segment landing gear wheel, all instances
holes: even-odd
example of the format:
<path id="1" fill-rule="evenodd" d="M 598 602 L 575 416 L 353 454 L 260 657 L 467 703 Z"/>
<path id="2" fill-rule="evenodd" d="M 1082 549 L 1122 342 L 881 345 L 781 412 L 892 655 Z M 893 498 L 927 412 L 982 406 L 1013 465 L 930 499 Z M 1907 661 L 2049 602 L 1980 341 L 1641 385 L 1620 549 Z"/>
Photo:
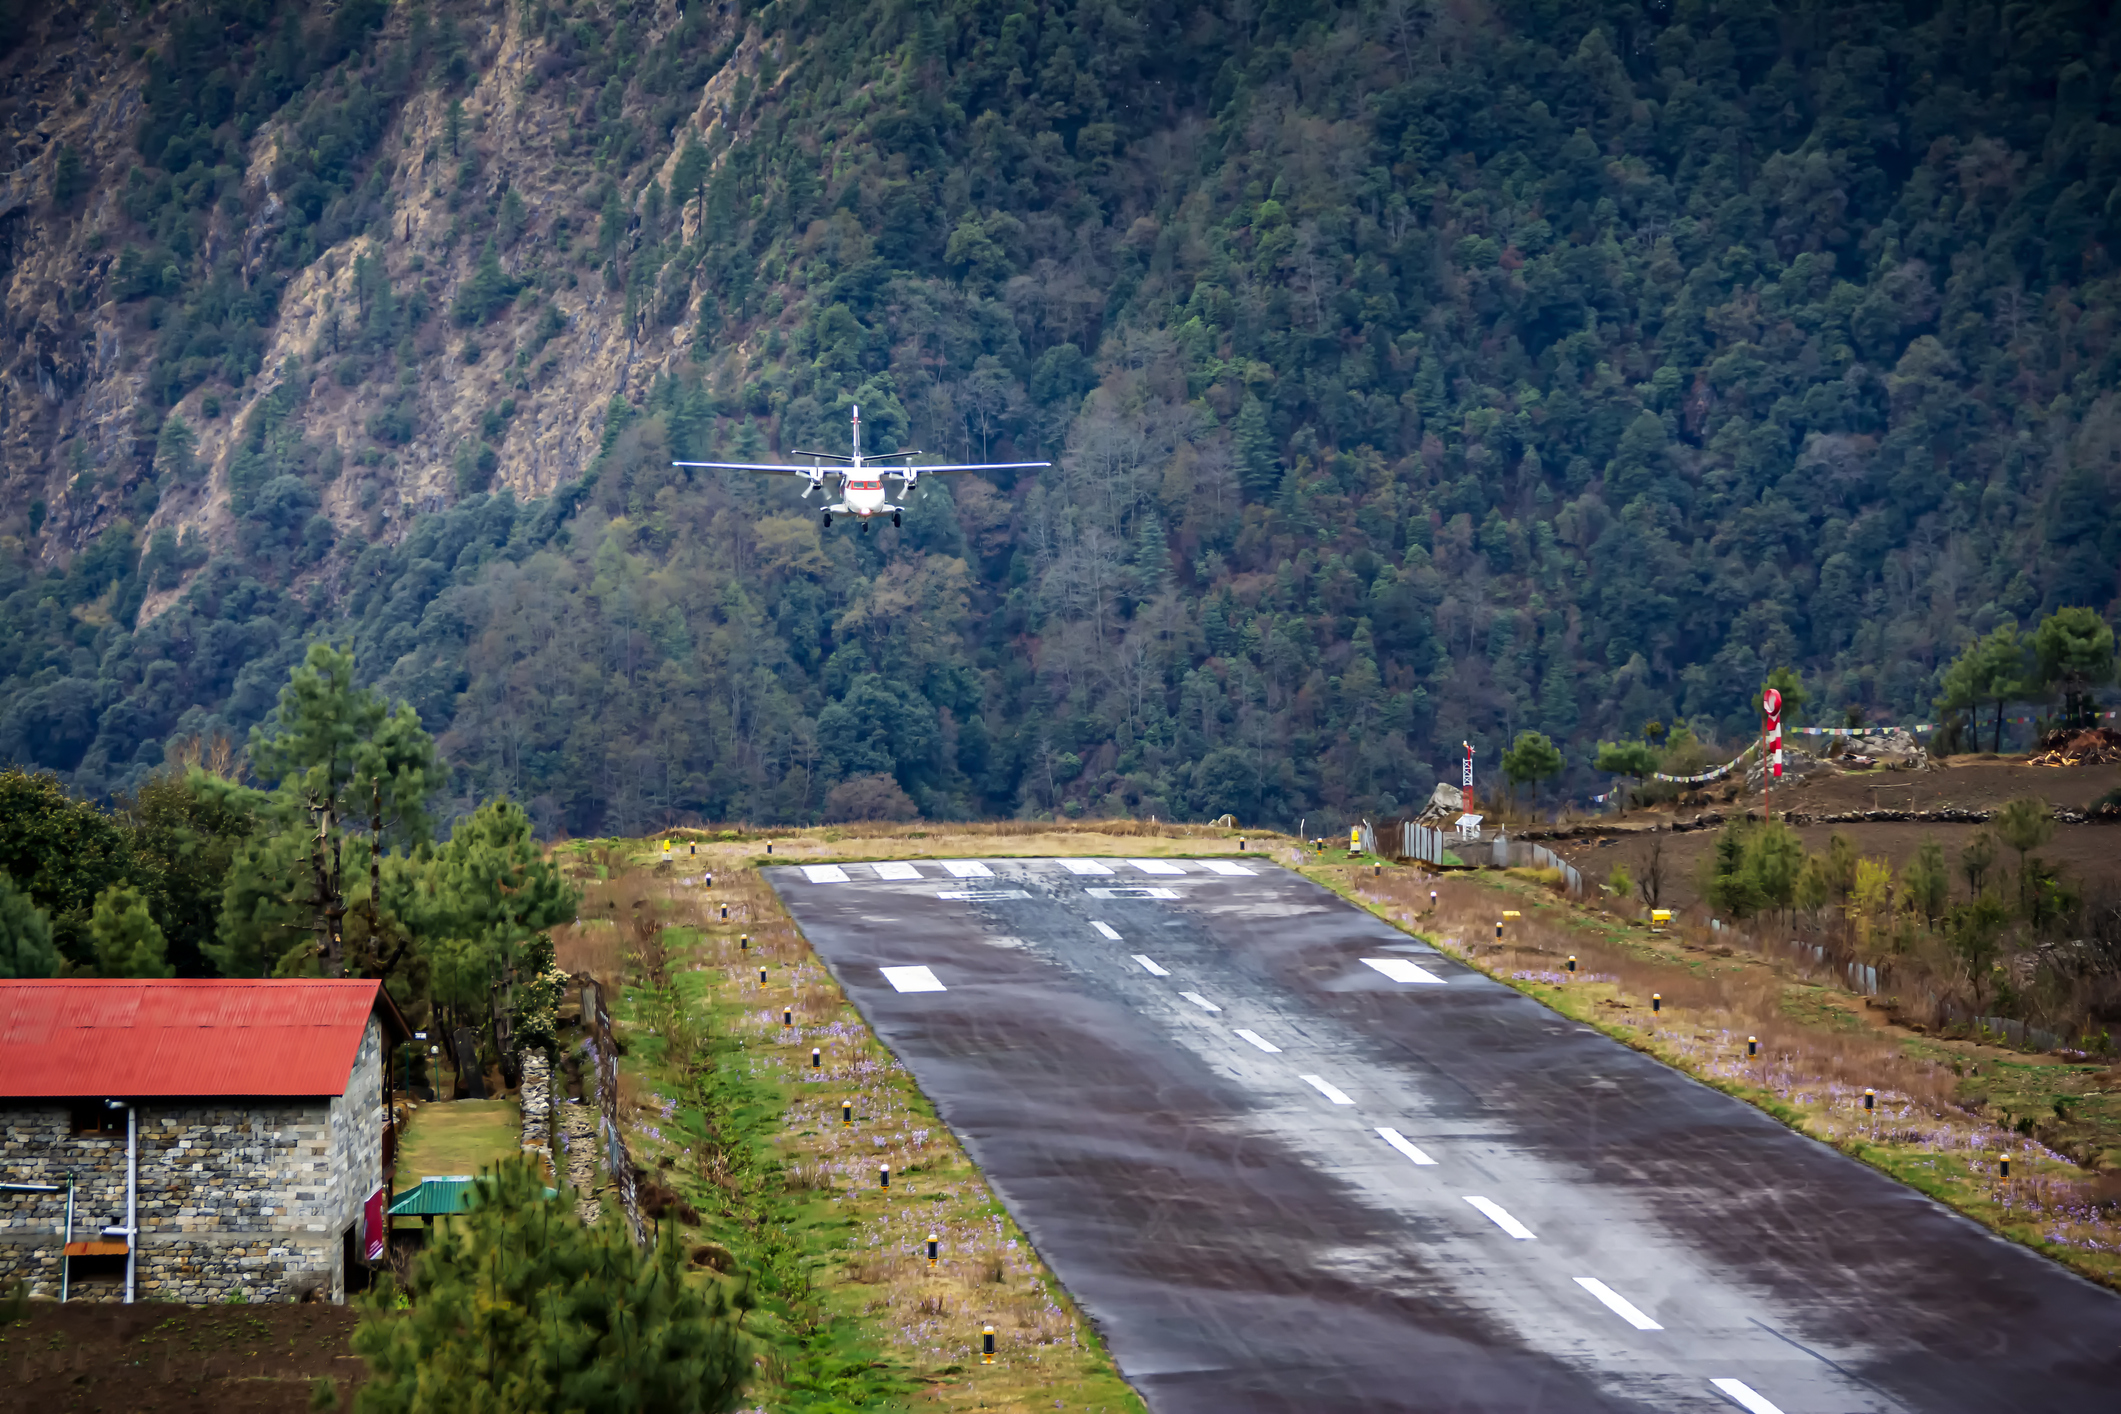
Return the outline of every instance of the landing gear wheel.
<path id="1" fill-rule="evenodd" d="M 892 518 L 892 524 L 898 528 L 901 524 L 900 512 L 894 511 Z"/>
<path id="2" fill-rule="evenodd" d="M 865 535 L 869 532 L 869 525 L 868 520 L 864 519 L 861 526 L 861 533 Z"/>
<path id="3" fill-rule="evenodd" d="M 829 529 L 832 523 L 832 517 L 830 513 L 824 513 L 822 519 L 823 523 L 823 527 Z"/>

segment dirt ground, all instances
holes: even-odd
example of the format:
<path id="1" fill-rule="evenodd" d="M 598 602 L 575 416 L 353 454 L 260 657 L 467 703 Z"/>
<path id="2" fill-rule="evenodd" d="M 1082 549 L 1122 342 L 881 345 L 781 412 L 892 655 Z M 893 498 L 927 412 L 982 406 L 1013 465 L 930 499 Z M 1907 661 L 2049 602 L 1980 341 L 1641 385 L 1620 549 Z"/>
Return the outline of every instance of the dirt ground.
<path id="1" fill-rule="evenodd" d="M 128 1306 L 37 1301 L 26 1317 L 0 1327 L 0 1410 L 60 1414 L 132 1411 L 167 1414 L 297 1414 L 310 1409 L 317 1379 L 329 1376 L 338 1385 L 339 1408 L 346 1408 L 366 1367 L 348 1344 L 359 1314 L 351 1308 L 319 1304 L 192 1306 L 153 1302 Z"/>
<path id="2" fill-rule="evenodd" d="M 1873 809 L 1934 811 L 1944 809 L 1992 810 L 2020 796 L 2036 795 L 2057 807 L 2079 810 L 2121 785 L 2121 766 L 2047 768 L 1985 755 L 1955 757 L 1935 770 L 1842 773 L 1830 768 L 1774 792 L 1772 805 L 1778 819 L 1788 811 L 1814 815 Z M 1661 845 L 1664 864 L 1663 906 L 1686 910 L 1697 904 L 1717 831 L 1650 832 L 1651 825 L 1671 822 L 1672 813 L 1644 811 L 1608 817 L 1600 823 L 1642 827 L 1643 835 L 1548 841 L 1549 847 L 1594 880 L 1605 881 L 1615 864 L 1625 864 L 1632 878 L 1642 879 L 1651 852 Z M 1887 858 L 1898 871 L 1927 839 L 1942 845 L 1959 896 L 1967 889 L 1957 870 L 1958 853 L 1983 826 L 1932 823 L 1868 822 L 1808 825 L 1797 830 L 1807 851 L 1824 852 L 1833 833 L 1848 837 L 1862 856 Z M 2121 825 L 2058 825 L 2053 839 L 2036 853 L 2080 884 L 2121 881 Z M 1732 815 L 1762 806 L 1758 791 L 1678 813 L 1681 820 L 1711 811 Z M 1998 863 L 2014 875 L 2016 856 L 2004 849 Z"/>
<path id="3" fill-rule="evenodd" d="M 2121 765 L 2036 768 L 2021 759 L 1967 754 L 1950 758 L 1942 767 L 1924 771 L 1878 769 L 1844 773 L 1832 768 L 1814 773 L 1796 786 L 1775 791 L 1775 807 L 1820 812 L 1866 809 L 1992 809 L 2023 795 L 2037 795 L 2057 807 L 2080 811 L 2104 794 L 2121 787 Z"/>

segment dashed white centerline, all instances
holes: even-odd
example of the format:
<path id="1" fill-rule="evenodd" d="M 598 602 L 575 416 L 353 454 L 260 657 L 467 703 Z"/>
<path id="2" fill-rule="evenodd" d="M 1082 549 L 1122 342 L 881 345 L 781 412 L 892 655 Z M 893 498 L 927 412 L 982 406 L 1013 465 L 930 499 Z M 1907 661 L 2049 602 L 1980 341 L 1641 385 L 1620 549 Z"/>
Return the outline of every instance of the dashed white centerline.
<path id="1" fill-rule="evenodd" d="M 1376 1132 L 1392 1147 L 1401 1153 L 1416 1165 L 1431 1166 L 1437 1162 L 1403 1137 L 1399 1132 L 1392 1128 L 1380 1127 Z"/>
<path id="2" fill-rule="evenodd" d="M 922 877 L 915 866 L 908 862 L 886 862 L 873 864 L 872 867 L 881 879 L 890 880 L 918 880 Z"/>
<path id="3" fill-rule="evenodd" d="M 898 992 L 938 992 L 947 990 L 930 968 L 930 966 L 896 966 L 880 968 L 886 978 Z"/>
<path id="4" fill-rule="evenodd" d="M 828 883 L 850 882 L 850 877 L 840 865 L 805 865 L 800 866 L 808 881 L 815 884 Z"/>
<path id="5" fill-rule="evenodd" d="M 1363 958 L 1363 963 L 1397 982 L 1419 984 L 1444 984 L 1446 979 L 1439 977 L 1412 963 L 1400 958 Z"/>
<path id="6" fill-rule="evenodd" d="M 1197 1006 L 1209 1012 L 1219 1012 L 1221 1008 L 1207 999 L 1199 993 L 1191 991 L 1183 991 L 1180 995 Z"/>
<path id="7" fill-rule="evenodd" d="M 1075 875 L 1109 875 L 1113 873 L 1112 868 L 1093 860 L 1078 858 L 1060 858 L 1055 861 Z"/>
<path id="8" fill-rule="evenodd" d="M 993 877 L 992 871 L 983 862 L 975 860 L 947 860 L 942 862 L 944 868 L 953 876 L 959 878 L 988 878 Z"/>
<path id="9" fill-rule="evenodd" d="M 1186 872 L 1183 867 L 1167 861 L 1156 859 L 1128 859 L 1127 863 L 1144 873 L 1155 875 L 1181 875 Z"/>
<path id="10" fill-rule="evenodd" d="M 1133 960 L 1152 975 L 1161 977 L 1169 975 L 1168 971 L 1147 956 L 1138 954 L 1133 956 Z"/>
<path id="11" fill-rule="evenodd" d="M 1499 1205 L 1484 1197 L 1467 1195 L 1464 1200 L 1486 1216 L 1511 1237 L 1518 1240 L 1532 1240 L 1536 1235 L 1512 1216 Z"/>
<path id="12" fill-rule="evenodd" d="M 1316 1089 L 1332 1103 L 1336 1105 L 1353 1105 L 1354 1101 L 1345 1093 L 1318 1076 L 1306 1074 L 1299 1077 L 1304 1081 Z"/>
<path id="13" fill-rule="evenodd" d="M 1711 1381 L 1712 1386 L 1752 1414 L 1783 1414 L 1780 1409 L 1741 1381 L 1731 1378 L 1718 1378 Z"/>
<path id="14" fill-rule="evenodd" d="M 1094 921 L 1089 925 L 1102 936 L 1108 940 L 1116 941 L 1120 940 L 1120 934 L 1108 924 L 1100 921 Z"/>
<path id="15" fill-rule="evenodd" d="M 1579 1277 L 1574 1281 L 1595 1297 L 1612 1311 L 1637 1329 L 1647 1331 L 1663 1330 L 1662 1326 L 1597 1278 Z"/>
<path id="16" fill-rule="evenodd" d="M 1255 1032 L 1245 1028 L 1237 1028 L 1234 1034 L 1245 1040 L 1262 1051 L 1270 1053 L 1280 1053 L 1282 1048 L 1266 1040 Z"/>

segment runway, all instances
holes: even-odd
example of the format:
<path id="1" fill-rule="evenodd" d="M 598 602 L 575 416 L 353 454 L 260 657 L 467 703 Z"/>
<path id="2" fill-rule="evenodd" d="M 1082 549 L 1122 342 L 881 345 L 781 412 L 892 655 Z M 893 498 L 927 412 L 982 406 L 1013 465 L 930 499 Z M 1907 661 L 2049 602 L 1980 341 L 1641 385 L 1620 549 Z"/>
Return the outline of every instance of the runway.
<path id="1" fill-rule="evenodd" d="M 2121 1300 L 1864 1166 L 1449 959 L 1286 869 L 1239 860 L 970 860 L 769 868 L 764 874 L 874 1031 L 907 1065 L 1051 1267 L 1100 1327 L 1123 1371 L 1157 1411 L 1543 1411 L 1748 1409 L 1754 1414 L 2075 1411 L 2121 1407 Z"/>

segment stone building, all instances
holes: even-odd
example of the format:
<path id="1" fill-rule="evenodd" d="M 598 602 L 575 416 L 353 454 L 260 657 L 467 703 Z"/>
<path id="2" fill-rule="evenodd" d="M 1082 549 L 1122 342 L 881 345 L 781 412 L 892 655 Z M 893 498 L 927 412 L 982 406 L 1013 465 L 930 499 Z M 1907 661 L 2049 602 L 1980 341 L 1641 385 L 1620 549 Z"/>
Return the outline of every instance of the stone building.
<path id="1" fill-rule="evenodd" d="M 409 1033 L 381 983 L 371 980 L 55 980 L 0 980 L 0 1290 L 26 1278 L 33 1294 L 96 1301 L 342 1300 L 380 1248 L 394 1146 L 386 1056 Z"/>

